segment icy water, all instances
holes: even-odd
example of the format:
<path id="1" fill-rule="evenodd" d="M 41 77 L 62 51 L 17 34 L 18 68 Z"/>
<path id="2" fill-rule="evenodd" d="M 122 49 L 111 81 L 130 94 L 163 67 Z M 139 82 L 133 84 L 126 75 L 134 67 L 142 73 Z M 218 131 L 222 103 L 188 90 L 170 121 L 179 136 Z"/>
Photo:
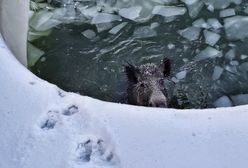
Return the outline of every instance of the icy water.
<path id="1" fill-rule="evenodd" d="M 95 25 L 87 24 L 62 24 L 53 29 L 52 33 L 47 37 L 43 37 L 33 42 L 34 45 L 46 52 L 44 56 L 32 67 L 32 71 L 40 77 L 48 81 L 57 85 L 66 91 L 70 91 L 107 101 L 125 103 L 126 84 L 126 80 L 123 66 L 128 62 L 133 63 L 138 65 L 150 62 L 159 63 L 162 58 L 167 57 L 172 60 L 172 69 L 171 80 L 175 82 L 167 81 L 170 90 L 174 89 L 174 94 L 182 105 L 183 108 L 205 108 L 214 107 L 214 102 L 219 98 L 223 96 L 230 97 L 234 95 L 244 94 L 248 94 L 248 57 L 248 39 L 236 40 L 227 40 L 223 27 L 215 30 L 210 28 L 206 28 L 210 31 L 219 34 L 221 37 L 215 45 L 211 46 L 205 42 L 204 32 L 204 28 L 199 28 L 200 35 L 193 40 L 186 39 L 176 31 L 191 27 L 193 22 L 201 18 L 205 19 L 214 18 L 218 19 L 221 25 L 224 25 L 224 19 L 219 17 L 220 10 L 216 10 L 212 12 L 203 7 L 197 18 L 192 19 L 187 13 L 181 16 L 177 16 L 173 21 L 157 15 L 148 21 L 143 23 L 139 23 L 125 19 L 121 21 L 112 22 L 113 27 L 126 21 L 128 23 L 116 34 L 110 34 L 109 29 L 99 33 Z M 197 59 L 199 53 L 209 46 L 221 52 L 214 57 L 206 56 L 209 54 L 203 53 L 206 59 Z M 248 16 L 242 10 L 242 4 L 229 6 L 235 9 L 236 15 Z M 84 32 L 89 29 L 96 33 L 95 37 L 85 37 Z M 193 31 L 193 36 L 198 34 Z"/>

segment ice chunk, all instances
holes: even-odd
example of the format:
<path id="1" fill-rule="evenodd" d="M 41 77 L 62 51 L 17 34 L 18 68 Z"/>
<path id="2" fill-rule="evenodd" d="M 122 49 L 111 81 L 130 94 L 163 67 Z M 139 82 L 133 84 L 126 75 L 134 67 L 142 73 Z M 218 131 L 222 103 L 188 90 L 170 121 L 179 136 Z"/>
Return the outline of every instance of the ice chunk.
<path id="1" fill-rule="evenodd" d="M 181 30 L 178 31 L 179 34 L 185 38 L 192 41 L 193 40 L 197 40 L 199 37 L 201 29 L 196 27 L 188 27 L 188 28 Z"/>
<path id="2" fill-rule="evenodd" d="M 127 25 L 127 22 L 124 22 L 116 26 L 109 31 L 110 34 L 116 34 L 123 28 Z"/>
<path id="3" fill-rule="evenodd" d="M 248 62 L 245 62 L 243 63 L 239 66 L 240 70 L 244 72 L 248 72 Z"/>
<path id="4" fill-rule="evenodd" d="M 230 61 L 230 65 L 234 66 L 238 66 L 239 64 L 239 62 L 237 61 Z"/>
<path id="5" fill-rule="evenodd" d="M 183 71 L 182 71 L 176 74 L 176 78 L 179 80 L 184 79 L 186 77 L 187 71 L 185 70 Z"/>
<path id="6" fill-rule="evenodd" d="M 89 29 L 87 30 L 86 30 L 83 32 L 82 33 L 86 38 L 91 39 L 95 38 L 96 37 L 96 33 L 93 31 Z"/>
<path id="7" fill-rule="evenodd" d="M 43 10 L 34 14 L 30 21 L 30 26 L 37 31 L 46 31 L 56 26 L 61 23 L 62 23 L 62 22 L 55 19 L 52 19 L 53 14 L 54 13 L 49 11 Z"/>
<path id="8" fill-rule="evenodd" d="M 196 20 L 191 24 L 195 27 L 202 28 L 209 28 L 208 24 L 207 24 L 203 18 L 201 18 Z"/>
<path id="9" fill-rule="evenodd" d="M 243 60 L 245 59 L 248 58 L 248 56 L 243 54 L 239 57 Z"/>
<path id="10" fill-rule="evenodd" d="M 244 105 L 248 104 L 248 94 L 241 94 L 239 95 L 231 96 L 231 100 L 232 100 L 235 106 L 240 105 Z"/>
<path id="11" fill-rule="evenodd" d="M 134 37 L 140 38 L 144 38 L 157 36 L 157 32 L 153 29 L 150 28 L 150 26 L 142 26 L 144 27 L 139 27 L 136 29 L 135 30 L 133 34 Z"/>
<path id="12" fill-rule="evenodd" d="M 228 9 L 227 9 L 220 11 L 220 17 L 227 17 L 235 15 L 235 10 L 232 8 Z"/>
<path id="13" fill-rule="evenodd" d="M 223 68 L 219 66 L 215 66 L 214 71 L 212 77 L 213 80 L 218 80 L 222 74 L 224 70 Z"/>
<path id="14" fill-rule="evenodd" d="M 153 29 L 159 26 L 160 24 L 157 22 L 153 22 L 152 24 L 151 22 L 150 28 Z"/>
<path id="15" fill-rule="evenodd" d="M 211 47 L 208 47 L 206 48 L 199 53 L 195 58 L 195 60 L 202 60 L 206 59 L 211 58 L 221 57 L 222 56 L 222 52 L 216 49 Z"/>
<path id="16" fill-rule="evenodd" d="M 106 23 L 116 21 L 120 21 L 122 20 L 120 16 L 106 13 L 99 13 L 95 16 L 94 16 L 91 22 L 93 24 Z"/>
<path id="17" fill-rule="evenodd" d="M 171 43 L 170 42 L 167 46 L 169 50 L 170 48 L 170 50 L 175 48 L 175 45 Z"/>
<path id="18" fill-rule="evenodd" d="M 233 49 L 231 49 L 225 54 L 225 58 L 229 60 L 231 60 L 235 58 L 235 49 L 231 48 Z"/>
<path id="19" fill-rule="evenodd" d="M 187 11 L 186 8 L 182 7 L 168 6 L 155 6 L 152 12 L 152 14 L 157 15 L 161 15 L 167 17 L 175 16 L 180 15 L 184 15 L 186 12 Z"/>
<path id="20" fill-rule="evenodd" d="M 27 44 L 28 58 L 28 64 L 30 67 L 34 66 L 36 62 L 40 59 L 41 56 L 44 55 L 44 51 L 41 50 L 30 43 Z"/>
<path id="21" fill-rule="evenodd" d="M 221 97 L 214 102 L 213 105 L 216 107 L 229 107 L 233 106 L 233 105 L 230 99 L 226 96 L 223 96 Z"/>
<path id="22" fill-rule="evenodd" d="M 100 24 L 96 24 L 97 30 L 99 33 L 112 28 L 113 26 L 113 24 L 111 23 L 98 23 Z"/>
<path id="23" fill-rule="evenodd" d="M 187 5 L 189 14 L 191 18 L 193 18 L 197 17 L 197 16 L 201 10 L 204 5 L 204 3 L 200 0 L 180 0 L 182 1 Z"/>
<path id="24" fill-rule="evenodd" d="M 216 30 L 222 27 L 223 27 L 218 20 L 214 18 L 211 18 L 207 20 L 207 24 L 208 24 L 210 28 L 212 28 Z"/>
<path id="25" fill-rule="evenodd" d="M 119 14 L 121 16 L 128 19 L 133 20 L 134 20 L 140 16 L 140 11 L 141 13 L 142 7 L 140 6 L 135 6 L 128 8 L 124 8 L 120 9 Z"/>
<path id="26" fill-rule="evenodd" d="M 235 66 L 226 65 L 225 68 L 226 71 L 236 74 L 238 74 L 237 67 Z"/>
<path id="27" fill-rule="evenodd" d="M 210 45 L 213 46 L 219 41 L 220 37 L 220 35 L 216 33 L 206 30 L 204 30 L 205 43 Z"/>
<path id="28" fill-rule="evenodd" d="M 244 40 L 247 36 L 248 38 L 248 16 L 235 16 L 233 17 L 224 19 L 224 26 L 227 38 L 230 40 Z"/>
<path id="29" fill-rule="evenodd" d="M 243 1 L 241 0 L 202 0 L 204 1 L 206 5 L 211 6 L 215 9 L 224 9 L 230 5 L 232 3 L 239 4 Z"/>

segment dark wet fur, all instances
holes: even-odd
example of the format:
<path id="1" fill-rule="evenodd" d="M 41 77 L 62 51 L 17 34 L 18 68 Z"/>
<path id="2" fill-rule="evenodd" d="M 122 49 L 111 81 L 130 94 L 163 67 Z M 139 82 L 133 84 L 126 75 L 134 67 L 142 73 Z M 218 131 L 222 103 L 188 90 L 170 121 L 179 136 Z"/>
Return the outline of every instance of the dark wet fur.
<path id="1" fill-rule="evenodd" d="M 157 107 L 161 107 L 165 108 L 170 106 L 170 100 L 168 96 L 164 81 L 170 74 L 171 68 L 171 63 L 169 59 L 168 58 L 164 58 L 159 64 L 151 63 L 149 63 L 137 66 L 129 63 L 125 66 L 125 70 L 127 77 L 128 82 L 127 95 L 128 99 L 128 103 L 133 105 L 148 106 Z"/>

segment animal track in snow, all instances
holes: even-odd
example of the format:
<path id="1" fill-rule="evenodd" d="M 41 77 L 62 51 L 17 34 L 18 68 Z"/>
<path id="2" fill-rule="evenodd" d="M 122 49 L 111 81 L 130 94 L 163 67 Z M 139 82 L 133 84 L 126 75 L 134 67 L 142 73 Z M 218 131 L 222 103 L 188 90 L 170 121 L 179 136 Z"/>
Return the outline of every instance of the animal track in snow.
<path id="1" fill-rule="evenodd" d="M 89 138 L 84 141 L 77 143 L 76 152 L 76 159 L 78 163 L 85 163 L 89 162 L 100 163 L 114 164 L 116 159 L 114 153 L 111 148 L 110 150 L 104 140 L 94 137 L 90 137 L 92 138 Z"/>
<path id="2" fill-rule="evenodd" d="M 42 123 L 40 127 L 41 127 L 41 129 L 45 130 L 49 130 L 54 128 L 58 121 L 58 117 L 59 113 L 58 111 L 54 111 L 50 110 L 49 112 L 48 110 L 47 116 Z"/>
<path id="3" fill-rule="evenodd" d="M 74 114 L 79 112 L 79 108 L 77 106 L 73 105 L 69 106 L 71 107 L 67 107 L 69 108 L 63 111 L 63 113 L 64 115 L 69 116 L 73 115 Z"/>

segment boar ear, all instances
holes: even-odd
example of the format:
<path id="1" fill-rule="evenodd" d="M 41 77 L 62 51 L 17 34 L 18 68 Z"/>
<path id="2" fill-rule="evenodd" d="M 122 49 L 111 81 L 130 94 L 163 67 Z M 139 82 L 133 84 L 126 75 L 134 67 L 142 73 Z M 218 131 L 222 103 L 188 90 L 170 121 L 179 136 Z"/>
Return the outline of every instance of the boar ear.
<path id="1" fill-rule="evenodd" d="M 137 67 L 133 65 L 128 63 L 128 65 L 125 65 L 125 71 L 129 81 L 132 82 L 137 83 L 138 79 L 137 81 L 138 68 Z"/>
<path id="2" fill-rule="evenodd" d="M 163 73 L 165 77 L 169 76 L 170 75 L 171 67 L 171 61 L 167 58 L 163 58 L 165 59 L 161 60 L 161 62 L 159 66 Z"/>

